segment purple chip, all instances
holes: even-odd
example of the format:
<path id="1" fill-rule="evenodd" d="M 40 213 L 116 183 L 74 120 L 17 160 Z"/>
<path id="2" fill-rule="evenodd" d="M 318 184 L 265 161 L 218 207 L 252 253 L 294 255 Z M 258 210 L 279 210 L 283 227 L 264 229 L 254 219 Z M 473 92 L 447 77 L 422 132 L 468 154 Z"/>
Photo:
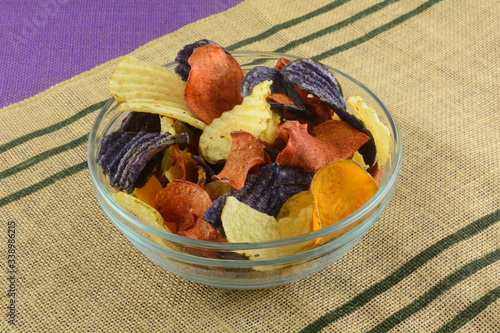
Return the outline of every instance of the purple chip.
<path id="1" fill-rule="evenodd" d="M 307 191 L 309 188 L 315 173 L 307 172 L 303 171 L 301 168 L 281 166 L 280 173 L 281 181 L 281 185 L 279 189 L 279 200 L 277 204 L 279 208 L 290 198 L 296 194 L 303 191 Z"/>
<path id="2" fill-rule="evenodd" d="M 285 79 L 292 84 L 296 85 L 300 89 L 317 97 L 321 100 L 329 105 L 334 111 L 341 110 L 346 110 L 346 104 L 341 91 L 340 85 L 334 75 L 322 64 L 311 59 L 299 59 L 291 62 L 282 68 L 281 72 Z"/>
<path id="3" fill-rule="evenodd" d="M 151 132 L 160 133 L 161 129 L 160 116 L 156 114 L 141 112 L 130 112 L 127 116 L 122 122 L 118 130 L 118 131 L 123 132 L 132 132 L 136 133 L 141 132 Z"/>
<path id="4" fill-rule="evenodd" d="M 143 186 L 149 179 L 160 163 L 165 149 L 174 144 L 188 144 L 190 139 L 188 133 L 182 133 L 177 135 L 141 132 L 137 133 L 121 132 L 115 132 L 106 136 L 102 139 L 99 147 L 98 160 L 105 174 L 109 174 L 111 186 L 117 187 L 119 191 L 126 190 L 129 194 L 137 187 Z"/>

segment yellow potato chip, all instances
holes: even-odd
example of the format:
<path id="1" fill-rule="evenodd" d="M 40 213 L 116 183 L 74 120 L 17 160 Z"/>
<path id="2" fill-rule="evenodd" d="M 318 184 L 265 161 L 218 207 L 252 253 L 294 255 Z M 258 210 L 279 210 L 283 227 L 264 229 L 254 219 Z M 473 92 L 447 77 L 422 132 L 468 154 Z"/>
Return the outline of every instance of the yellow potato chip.
<path id="1" fill-rule="evenodd" d="M 319 224 L 315 229 L 313 222 L 313 199 L 311 193 L 308 191 L 303 191 L 293 196 L 286 201 L 282 207 L 277 217 L 278 229 L 281 238 L 293 237 L 319 229 Z"/>
<path id="2" fill-rule="evenodd" d="M 223 209 L 221 217 L 223 227 L 228 241 L 242 243 L 251 242 L 258 242 L 275 240 L 280 238 L 277 226 L 277 222 L 274 217 L 260 212 L 241 202 L 233 196 L 229 196 Z"/>
<path id="3" fill-rule="evenodd" d="M 174 107 L 159 102 L 157 103 L 123 103 L 118 106 L 117 110 L 122 112 L 131 111 L 144 112 L 157 114 L 177 119 L 185 122 L 195 127 L 200 129 L 204 129 L 207 125 L 200 120 L 194 117 L 194 116 L 189 110 L 185 110 L 180 108 Z"/>
<path id="4" fill-rule="evenodd" d="M 211 163 L 215 163 L 227 159 L 231 148 L 231 139 L 230 132 L 235 131 L 245 131 L 250 133 L 258 139 L 272 144 L 277 137 L 277 130 L 280 120 L 280 116 L 272 111 L 266 99 L 271 93 L 270 89 L 271 81 L 265 81 L 254 87 L 252 94 L 244 98 L 242 104 L 235 106 L 232 110 L 222 113 L 221 117 L 214 119 L 210 125 L 205 128 L 200 138 L 199 148 L 201 156 L 207 161 Z"/>
<path id="5" fill-rule="evenodd" d="M 295 234 L 289 229 L 298 227 L 297 235 L 302 232 L 301 228 L 307 223 L 311 223 L 313 212 L 312 204 L 305 209 L 293 213 L 297 217 L 283 217 L 281 222 L 277 220 L 272 216 L 262 213 L 239 201 L 235 197 L 229 196 L 223 209 L 221 217 L 222 223 L 228 242 L 247 243 L 269 241 L 280 239 Z M 252 260 L 259 260 L 275 258 L 291 255 L 300 251 L 309 245 L 314 245 L 314 240 L 306 242 L 284 246 L 277 248 L 267 248 L 256 250 L 248 250 L 242 252 Z M 272 266 L 253 267 L 257 270 L 269 270 L 278 268 L 283 266 L 272 265 Z"/>
<path id="6" fill-rule="evenodd" d="M 384 166 L 390 158 L 392 147 L 392 142 L 389 129 L 380 121 L 375 110 L 367 105 L 360 96 L 351 96 L 346 99 L 346 103 L 354 110 L 357 117 L 363 122 L 365 126 L 372 134 L 374 139 L 377 152 L 376 160 L 377 160 L 379 169 L 384 167 Z M 359 156 L 355 158 L 358 163 L 359 161 Z M 364 163 L 360 165 L 364 166 Z"/>
<path id="7" fill-rule="evenodd" d="M 176 133 L 175 128 L 174 119 L 165 116 L 161 116 L 160 118 L 161 132 L 162 134 L 167 132 L 171 134 L 171 135 L 175 135 Z"/>
<path id="8" fill-rule="evenodd" d="M 149 64 L 141 61 L 132 56 L 127 56 L 117 65 L 111 77 L 110 84 L 110 92 L 120 104 L 117 111 L 133 111 L 153 113 L 181 120 L 201 129 L 205 128 L 205 124 L 189 111 L 184 101 L 184 90 L 185 84 L 174 72 L 170 71 L 163 67 Z"/>
<path id="9" fill-rule="evenodd" d="M 119 204 L 124 208 L 128 210 L 135 215 L 140 219 L 154 227 L 169 232 L 171 231 L 164 225 L 162 216 L 157 210 L 140 200 L 124 192 L 118 192 L 111 195 L 115 200 Z"/>
<path id="10" fill-rule="evenodd" d="M 275 240 L 280 238 L 276 219 L 272 216 L 262 213 L 239 201 L 235 197 L 229 196 L 223 209 L 221 217 L 222 223 L 228 242 L 239 243 L 247 243 L 269 241 Z M 277 256 L 276 250 L 271 248 L 243 251 L 251 259 L 265 259 Z"/>
<path id="11" fill-rule="evenodd" d="M 151 99 L 176 102 L 183 105 L 183 100 L 184 82 L 173 72 L 161 66 L 152 65 L 139 60 L 132 56 L 127 56 L 117 65 L 110 79 L 110 90 L 111 94 L 119 103 L 124 102 L 131 102 L 137 99 Z"/>

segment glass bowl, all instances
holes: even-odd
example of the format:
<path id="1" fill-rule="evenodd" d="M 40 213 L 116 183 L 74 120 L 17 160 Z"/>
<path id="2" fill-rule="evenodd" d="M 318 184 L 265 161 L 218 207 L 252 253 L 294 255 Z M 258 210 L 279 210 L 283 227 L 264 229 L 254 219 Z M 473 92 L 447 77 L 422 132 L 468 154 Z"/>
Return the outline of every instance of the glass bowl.
<path id="1" fill-rule="evenodd" d="M 216 287 L 234 289 L 255 289 L 272 287 L 296 281 L 319 271 L 337 260 L 355 245 L 385 210 L 395 192 L 396 184 L 402 161 L 402 143 L 398 128 L 391 114 L 379 99 L 365 86 L 349 76 L 335 69 L 329 67 L 340 83 L 345 96 L 360 95 L 367 104 L 376 110 L 380 119 L 389 129 L 392 139 L 392 149 L 391 158 L 383 170 L 378 191 L 367 203 L 355 212 L 337 223 L 311 233 L 281 240 L 255 243 L 222 243 L 197 240 L 165 232 L 142 221 L 120 206 L 110 195 L 113 191 L 97 162 L 98 144 L 103 137 L 116 129 L 126 114 L 118 111 L 116 102 L 112 97 L 99 113 L 90 131 L 88 145 L 88 164 L 96 197 L 104 212 L 129 241 L 141 252 L 155 263 L 171 272 L 189 280 Z M 235 51 L 231 54 L 237 59 L 244 72 L 258 65 L 273 67 L 280 56 L 293 60 L 299 58 L 291 55 L 268 52 Z M 241 257 L 233 254 L 264 249 L 275 250 L 275 257 L 258 260 L 241 260 Z M 305 250 L 289 255 L 285 250 L 299 246 Z M 173 70 L 175 62 L 164 66 Z"/>

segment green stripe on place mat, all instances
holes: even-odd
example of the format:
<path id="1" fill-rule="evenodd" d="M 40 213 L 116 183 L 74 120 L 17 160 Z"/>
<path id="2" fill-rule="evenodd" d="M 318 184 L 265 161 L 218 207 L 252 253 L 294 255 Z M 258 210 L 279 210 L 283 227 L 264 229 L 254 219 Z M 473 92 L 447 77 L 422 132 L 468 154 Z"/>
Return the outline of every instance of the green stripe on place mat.
<path id="1" fill-rule="evenodd" d="M 436 333 L 443 333 L 454 332 L 465 325 L 498 299 L 500 298 L 500 285 L 486 294 L 482 297 L 471 304 L 450 321 L 439 329 L 434 332 Z"/>
<path id="2" fill-rule="evenodd" d="M 0 179 L 3 179 L 28 168 L 49 158 L 56 155 L 64 152 L 70 149 L 73 149 L 77 147 L 86 143 L 88 138 L 88 134 L 83 136 L 72 141 L 41 153 L 18 164 L 10 168 L 0 172 Z"/>
<path id="3" fill-rule="evenodd" d="M 101 101 L 90 106 L 80 111 L 74 115 L 70 117 L 65 119 L 60 122 L 47 127 L 27 134 L 11 141 L 7 143 L 0 145 L 0 153 L 2 153 L 35 138 L 51 133 L 69 125 L 73 123 L 91 113 L 102 108 L 107 101 Z"/>
<path id="4" fill-rule="evenodd" d="M 308 42 L 323 36 L 339 30 L 359 20 L 384 8 L 393 3 L 400 1 L 401 0 L 387 0 L 373 6 L 363 10 L 356 14 L 346 19 L 328 27 L 311 34 L 299 39 L 293 41 L 279 48 L 274 51 L 280 53 L 287 52 L 290 50 Z"/>
<path id="5" fill-rule="evenodd" d="M 35 184 L 18 191 L 0 199 L 0 208 L 10 203 L 14 202 L 34 193 L 39 191 L 53 184 L 57 181 L 62 180 L 83 170 L 87 169 L 87 163 L 86 161 L 68 168 L 57 173 Z"/>
<path id="6" fill-rule="evenodd" d="M 361 37 L 339 46 L 312 57 L 315 60 L 319 61 L 347 50 L 363 43 L 371 39 L 384 32 L 397 26 L 407 20 L 423 12 L 428 9 L 432 6 L 442 1 L 443 0 L 431 0 L 424 3 L 418 7 L 411 11 L 373 30 Z"/>
<path id="7" fill-rule="evenodd" d="M 274 26 L 267 30 L 257 35 L 243 40 L 233 44 L 226 47 L 229 50 L 233 50 L 267 38 L 280 31 L 301 23 L 332 10 L 352 0 L 338 0 L 331 3 L 300 17 L 290 20 Z M 283 5 L 286 6 L 286 4 Z"/>
<path id="8" fill-rule="evenodd" d="M 475 221 L 454 233 L 444 238 L 430 246 L 405 263 L 397 270 L 390 275 L 362 292 L 346 303 L 319 318 L 304 328 L 301 332 L 317 332 L 332 323 L 362 307 L 370 301 L 396 285 L 432 259 L 447 249 L 478 234 L 496 223 L 500 221 L 500 209 Z"/>
<path id="9" fill-rule="evenodd" d="M 493 251 L 478 259 L 472 261 L 449 275 L 434 286 L 416 300 L 404 308 L 398 311 L 378 325 L 369 331 L 370 333 L 387 332 L 399 324 L 427 306 L 441 295 L 462 281 L 471 276 L 480 270 L 497 261 L 500 260 L 500 247 L 497 250 Z"/>

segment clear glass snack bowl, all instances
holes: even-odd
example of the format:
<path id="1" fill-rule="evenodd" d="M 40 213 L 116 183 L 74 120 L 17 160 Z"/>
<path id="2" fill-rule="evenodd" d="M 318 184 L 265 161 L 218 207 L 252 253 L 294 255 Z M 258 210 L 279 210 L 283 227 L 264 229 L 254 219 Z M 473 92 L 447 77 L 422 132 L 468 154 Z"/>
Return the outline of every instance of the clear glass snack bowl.
<path id="1" fill-rule="evenodd" d="M 119 205 L 110 195 L 113 191 L 96 160 L 98 145 L 103 136 L 114 131 L 126 114 L 116 111 L 117 103 L 112 97 L 98 115 L 90 131 L 88 145 L 88 163 L 95 193 L 98 201 L 106 215 L 135 247 L 155 263 L 175 274 L 196 282 L 216 287 L 234 289 L 257 289 L 281 285 L 304 278 L 328 266 L 352 248 L 363 236 L 384 211 L 394 194 L 402 160 L 402 143 L 398 128 L 391 114 L 383 104 L 368 88 L 349 76 L 335 69 L 329 67 L 341 84 L 344 96 L 360 95 L 367 104 L 376 110 L 381 121 L 385 123 L 391 133 L 392 139 L 392 151 L 391 158 L 384 168 L 378 192 L 361 208 L 346 218 L 331 226 L 300 236 L 270 242 L 250 243 L 221 243 L 196 240 L 163 231 L 140 220 Z M 273 67 L 281 56 L 294 61 L 297 57 L 269 52 L 233 51 L 232 54 L 246 71 L 258 65 Z M 257 260 L 241 260 L 230 254 L 263 249 L 269 249 L 275 253 L 275 258 Z M 301 252 L 289 254 L 290 250 L 305 247 Z M 173 70 L 175 63 L 169 63 L 166 67 Z"/>

